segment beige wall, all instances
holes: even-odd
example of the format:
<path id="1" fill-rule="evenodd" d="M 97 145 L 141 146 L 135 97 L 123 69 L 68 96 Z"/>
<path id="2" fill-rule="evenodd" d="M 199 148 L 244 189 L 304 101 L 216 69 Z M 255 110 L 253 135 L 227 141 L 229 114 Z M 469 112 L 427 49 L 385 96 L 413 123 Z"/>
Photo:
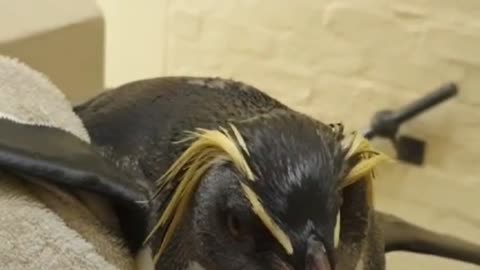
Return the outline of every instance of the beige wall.
<path id="1" fill-rule="evenodd" d="M 94 0 L 83 1 L 73 0 L 18 0 L 12 1 L 0 0 L 0 55 L 16 58 L 37 70 L 48 76 L 50 80 L 62 90 L 70 101 L 74 103 L 79 103 L 90 97 L 99 93 L 104 87 L 104 22 L 100 12 Z"/>
<path id="2" fill-rule="evenodd" d="M 365 127 L 374 111 L 403 104 L 449 80 L 456 80 L 461 88 L 460 96 L 408 124 L 402 132 L 419 137 L 429 142 L 425 167 L 417 168 L 400 164 L 383 168 L 378 179 L 378 207 L 394 212 L 438 231 L 456 234 L 480 243 L 480 140 L 480 57 L 480 1 L 476 0 L 305 0 L 301 1 L 281 0 L 202 0 L 137 1 L 135 6 L 129 1 L 99 0 L 105 11 L 107 23 L 107 82 L 111 85 L 147 76 L 166 75 L 204 75 L 228 77 L 247 82 L 257 86 L 293 107 L 324 121 L 342 121 L 354 128 Z M 399 255 L 389 257 L 390 269 L 478 269 L 475 267 L 422 256 Z M 388 150 L 388 144 L 380 143 L 383 149 Z"/>
<path id="3" fill-rule="evenodd" d="M 96 0 L 103 12 L 103 14 L 106 19 L 106 60 L 105 58 L 106 72 L 105 79 L 107 87 L 116 85 L 133 80 L 159 75 L 163 73 L 165 63 L 164 59 L 166 44 L 166 24 L 167 0 L 141 0 L 137 1 L 127 0 Z"/>

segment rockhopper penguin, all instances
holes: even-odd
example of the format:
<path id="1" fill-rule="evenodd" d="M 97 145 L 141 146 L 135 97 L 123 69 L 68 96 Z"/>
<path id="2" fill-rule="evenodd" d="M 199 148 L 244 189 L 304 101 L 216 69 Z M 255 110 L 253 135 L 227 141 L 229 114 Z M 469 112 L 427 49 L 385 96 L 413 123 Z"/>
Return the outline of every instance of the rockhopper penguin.
<path id="1" fill-rule="evenodd" d="M 137 230 L 142 233 L 129 232 L 133 250 L 148 246 L 151 252 L 145 257 L 156 270 L 206 269 L 210 270 L 271 269 L 288 270 L 385 269 L 383 228 L 378 222 L 379 213 L 374 210 L 372 188 L 374 166 L 389 158 L 372 148 L 362 136 L 353 132 L 345 132 L 342 124 L 326 124 L 290 108 L 254 87 L 235 81 L 216 78 L 182 77 L 165 77 L 132 82 L 108 91 L 75 108 L 88 131 L 95 146 L 106 158 L 115 162 L 119 169 L 146 181 L 150 185 L 148 227 Z M 339 244 L 335 245 L 335 228 L 340 225 Z M 129 220 L 129 228 L 135 228 L 135 220 Z"/>

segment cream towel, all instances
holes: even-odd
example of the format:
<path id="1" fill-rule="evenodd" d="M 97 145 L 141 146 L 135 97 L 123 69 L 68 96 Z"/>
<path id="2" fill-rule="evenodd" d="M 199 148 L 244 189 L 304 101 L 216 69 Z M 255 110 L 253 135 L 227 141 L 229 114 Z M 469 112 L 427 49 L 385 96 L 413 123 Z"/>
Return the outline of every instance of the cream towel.
<path id="1" fill-rule="evenodd" d="M 100 269 L 104 270 L 125 269 L 135 269 L 133 260 L 112 224 L 106 225 L 87 204 L 51 185 L 34 185 L 0 171 L 0 269 L 10 270 L 73 269 Z M 89 143 L 88 134 L 80 120 L 72 111 L 72 107 L 61 92 L 44 76 L 18 61 L 0 56 L 0 117 L 19 123 L 55 127 L 71 133 Z M 88 195 L 81 198 L 92 198 Z"/>

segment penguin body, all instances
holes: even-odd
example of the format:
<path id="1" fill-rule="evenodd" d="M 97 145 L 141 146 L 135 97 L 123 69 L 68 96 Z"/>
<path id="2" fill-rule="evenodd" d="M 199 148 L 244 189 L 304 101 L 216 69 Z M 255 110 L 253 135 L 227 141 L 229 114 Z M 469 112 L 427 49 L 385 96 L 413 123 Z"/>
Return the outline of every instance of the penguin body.
<path id="1" fill-rule="evenodd" d="M 138 231 L 151 231 L 144 243 L 151 249 L 155 268 L 165 270 L 282 269 L 332 270 L 385 270 L 385 251 L 405 250 L 446 257 L 480 264 L 479 246 L 459 239 L 440 241 L 431 234 L 392 216 L 376 211 L 371 201 L 371 180 L 369 175 L 378 155 L 371 155 L 363 164 L 361 157 L 376 153 L 362 140 L 354 141 L 345 148 L 343 132 L 292 109 L 252 86 L 219 78 L 179 77 L 163 77 L 132 82 L 106 92 L 75 108 L 89 133 L 94 146 L 107 159 L 114 162 L 119 169 L 147 182 L 151 189 L 148 227 Z M 335 248 L 333 239 L 336 218 L 340 212 L 340 244 Z M 191 190 L 181 185 L 190 186 L 196 180 L 191 201 L 179 199 L 187 196 Z M 357 177 L 347 185 L 341 184 L 353 174 Z M 170 201 L 179 201 L 178 205 L 169 210 Z M 197 141 L 183 140 L 193 134 Z M 419 239 L 421 244 L 418 249 L 412 247 Z M 135 221 L 131 219 L 129 228 L 135 227 Z M 354 145 L 363 151 L 355 153 Z M 358 174 L 358 167 L 367 168 Z M 197 170 L 203 173 L 195 179 Z"/>
<path id="2" fill-rule="evenodd" d="M 287 107 L 254 88 L 238 82 L 209 78 L 181 77 L 165 77 L 132 82 L 110 91 L 103 93 L 97 97 L 75 108 L 75 112 L 81 117 L 86 127 L 94 138 L 96 146 L 105 147 L 104 152 L 108 153 L 113 148 L 117 159 L 128 156 L 133 158 L 138 165 L 147 179 L 157 179 L 179 155 L 183 149 L 171 143 L 185 138 L 185 132 L 197 128 L 215 128 L 231 121 L 247 119 L 276 110 L 290 111 Z"/>
<path id="3" fill-rule="evenodd" d="M 289 256 L 280 251 L 276 253 L 270 250 L 282 249 L 276 245 L 256 243 L 254 248 L 263 249 L 273 258 L 258 261 L 256 267 L 252 261 L 249 269 L 271 269 L 271 264 L 296 264 L 298 269 L 305 267 L 306 238 L 313 237 L 313 232 L 323 226 L 322 239 L 322 249 L 327 248 L 324 260 L 328 257 L 333 261 L 333 232 L 338 205 L 336 185 L 338 178 L 342 177 L 343 170 L 341 150 L 330 127 L 291 109 L 257 89 L 239 82 L 213 78 L 168 77 L 135 82 L 119 87 L 75 108 L 75 112 L 80 116 L 94 143 L 107 157 L 126 169 L 136 171 L 152 183 L 158 180 L 186 148 L 186 144 L 174 144 L 184 138 L 187 131 L 225 127 L 232 123 L 238 126 L 250 148 L 250 164 L 259 178 L 255 187 L 258 194 L 282 225 L 291 229 L 298 242 L 297 247 L 303 253 Z M 189 254 L 186 241 L 176 236 L 157 269 L 185 269 L 194 265 L 208 269 L 226 269 L 197 257 L 198 254 Z M 206 202 L 209 196 L 215 193 L 209 185 L 199 186 L 195 200 Z M 161 193 L 153 208 L 152 221 L 159 218 L 160 206 L 168 197 Z M 191 231 L 193 226 L 203 227 L 202 221 L 190 216 L 191 224 L 180 226 L 179 231 L 186 230 Z M 236 178 L 232 171 L 227 168 L 211 178 Z M 196 211 L 187 215 L 209 215 L 208 202 L 201 207 L 197 207 Z M 259 242 L 269 243 L 271 239 L 268 233 L 253 231 L 259 234 Z M 236 192 L 231 181 L 225 181 L 224 191 Z M 246 215 L 245 219 L 259 227 L 249 214 L 240 209 L 238 215 Z M 301 208 L 309 202 L 318 206 L 298 211 L 297 207 Z M 226 204 L 240 204 L 240 197 Z M 242 254 L 231 253 L 231 260 Z M 183 259 L 171 254 L 184 254 Z M 230 269 L 246 269 L 239 267 L 230 266 Z M 196 244 L 201 245 L 207 236 Z"/>

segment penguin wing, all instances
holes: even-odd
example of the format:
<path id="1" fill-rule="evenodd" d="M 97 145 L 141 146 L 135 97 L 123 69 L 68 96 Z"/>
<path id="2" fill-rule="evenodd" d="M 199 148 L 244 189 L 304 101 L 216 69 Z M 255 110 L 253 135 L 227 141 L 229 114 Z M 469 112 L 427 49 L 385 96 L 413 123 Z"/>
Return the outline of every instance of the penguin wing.
<path id="1" fill-rule="evenodd" d="M 127 222 L 121 225 L 127 233 L 131 247 L 135 249 L 139 247 L 144 236 L 141 231 L 146 230 L 146 217 L 149 192 L 145 182 L 132 179 L 127 173 L 120 170 L 111 162 L 101 156 L 92 146 L 73 135 L 63 130 L 46 126 L 28 125 L 15 122 L 5 119 L 0 119 L 0 170 L 23 177 L 29 181 L 36 181 L 36 179 L 71 190 L 81 190 L 94 193 L 110 201 Z"/>

